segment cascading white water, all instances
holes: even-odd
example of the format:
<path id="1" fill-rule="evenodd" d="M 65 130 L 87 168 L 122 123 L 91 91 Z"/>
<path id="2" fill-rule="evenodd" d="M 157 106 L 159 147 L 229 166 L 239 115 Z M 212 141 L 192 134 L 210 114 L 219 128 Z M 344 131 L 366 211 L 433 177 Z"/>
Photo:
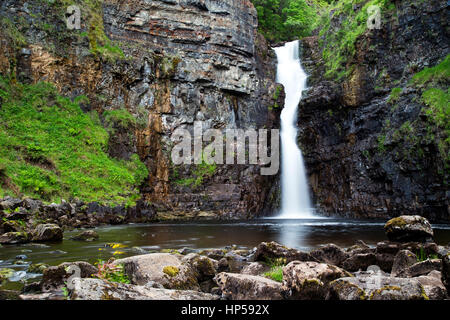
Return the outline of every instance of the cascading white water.
<path id="1" fill-rule="evenodd" d="M 307 76 L 301 66 L 299 56 L 299 41 L 294 41 L 285 44 L 283 47 L 278 47 L 274 49 L 276 53 L 278 61 L 277 74 L 277 82 L 284 85 L 286 95 L 284 108 L 281 114 L 281 148 L 282 152 L 281 179 L 282 186 L 281 191 L 282 198 L 281 211 L 279 218 L 292 219 L 301 219 L 314 217 L 310 203 L 309 194 L 302 154 L 297 144 L 297 110 L 303 91 L 306 87 Z"/>

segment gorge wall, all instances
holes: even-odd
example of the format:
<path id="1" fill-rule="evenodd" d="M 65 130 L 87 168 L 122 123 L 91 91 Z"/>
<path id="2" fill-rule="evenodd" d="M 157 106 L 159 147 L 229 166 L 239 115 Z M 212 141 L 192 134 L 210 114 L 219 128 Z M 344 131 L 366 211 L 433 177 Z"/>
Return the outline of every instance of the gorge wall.
<path id="1" fill-rule="evenodd" d="M 276 61 L 274 54 L 262 36 L 257 33 L 257 13 L 249 0 L 162 0 L 158 1 L 132 0 L 60 0 L 53 1 L 37 0 L 5 0 L 0 6 L 0 13 L 4 27 L 0 33 L 0 72 L 4 75 L 14 75 L 19 82 L 30 83 L 45 81 L 53 83 L 62 94 L 73 98 L 84 94 L 90 101 L 80 104 L 84 112 L 97 111 L 105 126 L 111 126 L 114 130 L 109 139 L 108 153 L 115 158 L 126 159 L 136 152 L 148 168 L 149 177 L 141 187 L 143 199 L 152 203 L 163 218 L 190 217 L 248 218 L 264 213 L 269 205 L 277 202 L 277 190 L 271 186 L 276 183 L 278 176 L 261 176 L 259 165 L 172 165 L 169 155 L 172 147 L 171 134 L 178 128 L 193 130 L 194 121 L 203 121 L 203 129 L 250 128 L 278 128 L 283 96 L 275 83 Z M 68 30 L 66 26 L 66 8 L 74 4 L 81 8 L 81 30 Z M 114 119 L 109 122 L 102 115 L 109 110 L 124 110 L 133 116 L 134 120 Z"/>
<path id="2" fill-rule="evenodd" d="M 303 151 L 309 175 L 310 185 L 318 210 L 326 214 L 363 218 L 394 216 L 401 214 L 420 214 L 434 221 L 450 221 L 448 181 L 449 177 L 448 120 L 448 57 L 449 52 L 448 19 L 449 5 L 444 1 L 393 1 L 390 10 L 382 10 L 382 23 L 380 29 L 368 30 L 356 41 L 355 53 L 347 62 L 348 75 L 338 80 L 326 76 L 322 48 L 331 33 L 338 34 L 346 18 L 345 14 L 333 14 L 328 32 L 303 39 L 302 62 L 309 75 L 309 88 L 300 104 L 298 124 L 300 128 L 299 141 Z M 424 73 L 417 75 L 422 70 L 433 75 L 427 79 L 421 79 Z M 353 5 L 352 11 L 361 10 L 362 4 Z M 432 103 L 434 95 L 442 104 Z M 339 59 L 334 51 L 333 59 Z"/>

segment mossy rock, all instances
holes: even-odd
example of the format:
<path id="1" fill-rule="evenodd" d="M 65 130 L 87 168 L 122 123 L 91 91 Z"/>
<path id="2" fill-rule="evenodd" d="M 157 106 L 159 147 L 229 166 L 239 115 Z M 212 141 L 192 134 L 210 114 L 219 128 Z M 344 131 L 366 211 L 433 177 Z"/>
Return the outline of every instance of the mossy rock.
<path id="1" fill-rule="evenodd" d="M 174 266 L 167 266 L 163 268 L 163 272 L 169 276 L 170 277 L 174 277 L 178 275 L 180 271 L 179 268 L 178 268 Z"/>

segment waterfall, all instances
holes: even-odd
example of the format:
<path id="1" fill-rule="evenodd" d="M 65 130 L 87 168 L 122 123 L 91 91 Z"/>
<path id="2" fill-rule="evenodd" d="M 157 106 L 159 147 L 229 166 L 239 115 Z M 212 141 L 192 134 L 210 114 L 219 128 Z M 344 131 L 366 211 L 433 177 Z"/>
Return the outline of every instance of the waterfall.
<path id="1" fill-rule="evenodd" d="M 308 187 L 302 154 L 297 144 L 297 109 L 302 95 L 302 91 L 306 88 L 307 75 L 301 67 L 299 55 L 299 41 L 294 41 L 285 44 L 283 47 L 278 47 L 274 49 L 276 53 L 278 61 L 277 72 L 277 82 L 284 85 L 286 95 L 285 102 L 285 106 L 281 114 L 281 149 L 282 153 L 281 172 L 281 194 L 282 198 L 280 218 L 293 219 L 297 219 L 310 218 L 314 217 L 311 209 Z"/>

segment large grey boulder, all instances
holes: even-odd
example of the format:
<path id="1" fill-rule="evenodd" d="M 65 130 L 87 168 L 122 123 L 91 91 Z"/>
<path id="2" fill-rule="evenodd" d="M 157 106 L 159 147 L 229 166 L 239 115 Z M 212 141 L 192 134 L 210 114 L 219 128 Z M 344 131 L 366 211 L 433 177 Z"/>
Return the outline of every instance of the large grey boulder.
<path id="1" fill-rule="evenodd" d="M 150 254 L 140 255 L 114 261 L 114 264 L 119 265 L 119 264 L 123 265 L 126 273 L 133 284 L 144 285 L 150 282 L 160 283 L 164 288 L 171 289 L 179 289 L 188 290 L 186 289 L 199 290 L 199 285 L 197 279 L 197 275 L 195 271 L 189 264 L 182 261 L 183 256 L 175 254 L 165 253 L 154 253 Z"/>
<path id="2" fill-rule="evenodd" d="M 286 298 L 304 300 L 316 300 L 325 299 L 328 291 L 328 284 L 333 280 L 344 277 L 349 277 L 352 275 L 344 270 L 336 266 L 328 264 L 313 262 L 307 262 L 293 261 L 283 268 L 283 293 Z"/>
<path id="3" fill-rule="evenodd" d="M 222 297 L 226 299 L 237 300 L 279 300 L 283 299 L 281 292 L 282 288 L 281 283 L 263 277 L 241 274 L 227 273 L 223 272 L 218 274 L 214 279 L 222 293 Z"/>
<path id="4" fill-rule="evenodd" d="M 336 300 L 427 300 L 429 299 L 425 292 L 423 287 L 417 279 L 411 278 L 397 278 L 384 276 L 371 273 L 361 274 L 357 277 L 347 277 L 334 280 L 329 285 L 329 291 L 327 299 Z"/>
<path id="5" fill-rule="evenodd" d="M 289 248 L 278 243 L 271 241 L 273 242 L 263 242 L 258 245 L 256 251 L 254 255 L 254 261 L 271 262 L 277 260 L 284 263 L 288 263 L 294 261 L 318 261 L 308 253 L 303 252 L 292 248 Z"/>
<path id="6" fill-rule="evenodd" d="M 392 241 L 405 242 L 412 241 L 425 242 L 433 239 L 434 234 L 431 225 L 427 219 L 421 216 L 415 215 L 412 216 L 408 215 L 404 215 L 392 219 L 387 222 L 384 227 L 387 237 Z"/>
<path id="7" fill-rule="evenodd" d="M 70 299 L 73 300 L 217 300 L 219 297 L 215 295 L 188 290 L 173 290 L 154 288 L 146 286 L 141 286 L 104 281 L 99 279 L 82 279 L 78 278 L 73 281 L 73 289 L 70 290 Z"/>
<path id="8" fill-rule="evenodd" d="M 32 232 L 32 241 L 40 242 L 51 241 L 61 241 L 63 238 L 63 231 L 58 225 L 54 224 L 39 224 Z"/>

